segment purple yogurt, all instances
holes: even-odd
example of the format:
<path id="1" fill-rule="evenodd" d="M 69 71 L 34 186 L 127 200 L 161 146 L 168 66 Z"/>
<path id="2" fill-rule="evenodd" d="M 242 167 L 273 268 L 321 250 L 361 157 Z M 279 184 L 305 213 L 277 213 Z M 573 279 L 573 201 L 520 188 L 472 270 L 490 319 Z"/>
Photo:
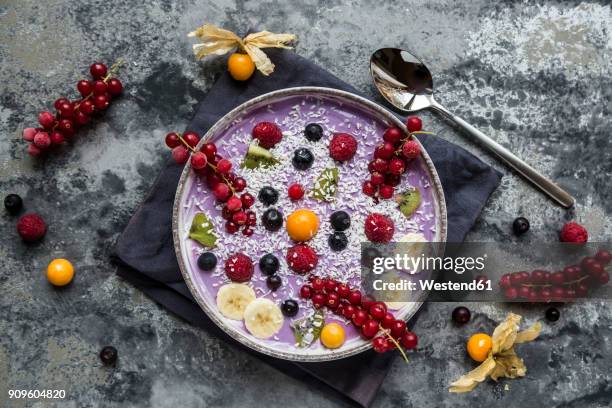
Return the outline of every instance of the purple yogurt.
<path id="1" fill-rule="evenodd" d="M 279 202 L 267 208 L 258 200 L 252 208 L 258 217 L 254 235 L 246 237 L 239 232 L 235 234 L 225 232 L 221 209 L 204 181 L 200 179 L 190 169 L 189 180 L 181 200 L 182 222 L 179 226 L 182 243 L 188 255 L 184 261 L 195 286 L 211 309 L 216 310 L 215 297 L 219 287 L 229 281 L 224 272 L 224 262 L 232 253 L 241 252 L 249 256 L 255 265 L 255 272 L 249 285 L 253 287 L 257 296 L 269 298 L 279 305 L 286 299 L 295 299 L 300 307 L 297 316 L 285 319 L 283 327 L 278 334 L 267 340 L 255 339 L 247 330 L 242 321 L 229 320 L 218 314 L 225 324 L 233 327 L 256 342 L 291 353 L 297 351 L 290 323 L 313 311 L 312 303 L 299 297 L 299 288 L 307 282 L 307 276 L 297 275 L 288 268 L 285 258 L 288 248 L 295 244 L 289 237 L 284 226 L 278 232 L 268 232 L 263 226 L 260 218 L 265 209 L 273 207 L 282 212 L 284 220 L 293 210 L 307 207 L 319 216 L 319 231 L 308 244 L 318 253 L 319 261 L 313 274 L 323 277 L 331 277 L 354 287 L 359 287 L 360 263 L 360 244 L 367 241 L 363 229 L 364 218 L 371 212 L 385 213 L 395 222 L 395 241 L 410 232 L 420 232 L 429 241 L 441 240 L 435 188 L 425 159 L 420 158 L 411 162 L 395 192 L 415 188 L 420 190 L 422 201 L 416 213 L 409 219 L 403 216 L 393 200 L 384 200 L 377 205 L 361 192 L 362 183 L 369 178 L 367 167 L 376 145 L 382 142 L 383 132 L 389 125 L 385 118 L 367 109 L 331 96 L 300 95 L 273 99 L 269 104 L 257 105 L 247 110 L 227 127 L 213 136 L 220 155 L 231 160 L 235 172 L 248 181 L 246 191 L 256 197 L 262 186 L 271 186 L 279 192 Z M 283 130 L 283 140 L 270 151 L 282 162 L 272 168 L 249 170 L 239 168 L 252 139 L 251 131 L 255 124 L 262 121 L 275 122 Z M 200 271 L 196 260 L 201 253 L 209 250 L 187 237 L 192 218 L 198 212 L 204 212 L 213 222 L 218 239 L 216 248 L 211 250 L 218 258 L 217 268 L 211 272 Z M 332 213 L 342 209 L 351 215 L 351 227 L 346 231 L 349 242 L 345 251 L 333 252 L 326 241 L 333 230 L 328 219 Z M 309 197 L 314 181 L 324 168 L 339 168 L 339 183 L 334 201 L 325 202 Z M 329 157 L 328 146 L 334 132 L 351 133 L 358 140 L 358 149 L 353 159 L 344 163 L 336 163 Z M 267 253 L 273 253 L 281 263 L 278 274 L 284 283 L 275 293 L 266 286 L 266 278 L 259 269 L 258 260 Z M 307 171 L 295 170 L 291 162 L 293 151 L 299 147 L 309 148 L 315 156 L 313 166 Z M 351 323 L 327 310 L 325 323 L 335 321 L 346 325 L 346 342 L 342 349 L 364 342 Z M 324 136 L 319 142 L 310 142 L 304 136 L 304 126 L 309 123 L 318 123 L 324 128 Z M 300 183 L 306 190 L 305 198 L 295 202 L 288 198 L 287 189 L 294 182 Z M 308 349 L 316 350 L 324 347 L 317 341 Z M 325 350 L 332 354 L 338 350 Z"/>

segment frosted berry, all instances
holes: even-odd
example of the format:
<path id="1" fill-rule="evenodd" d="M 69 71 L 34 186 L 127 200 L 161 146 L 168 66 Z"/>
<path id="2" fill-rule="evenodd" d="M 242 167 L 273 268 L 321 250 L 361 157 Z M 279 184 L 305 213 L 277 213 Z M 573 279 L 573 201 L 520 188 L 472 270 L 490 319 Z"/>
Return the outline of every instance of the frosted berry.
<path id="1" fill-rule="evenodd" d="M 183 146 L 182 145 L 175 147 L 172 151 L 172 157 L 174 161 L 178 164 L 182 164 L 186 163 L 189 158 L 189 151 Z"/>
<path id="2" fill-rule="evenodd" d="M 421 153 L 421 151 L 420 146 L 418 142 L 414 140 L 407 140 L 402 146 L 402 154 L 405 158 L 410 159 L 416 159 Z"/>
<path id="3" fill-rule="evenodd" d="M 35 146 L 41 149 L 45 149 L 49 147 L 51 144 L 51 139 L 48 133 L 46 132 L 38 132 L 34 137 L 34 138 L 33 142 Z"/>
<path id="4" fill-rule="evenodd" d="M 405 164 L 403 160 L 399 158 L 395 157 L 394 156 L 389 163 L 388 171 L 392 174 L 396 175 L 400 175 L 404 173 L 405 171 Z"/>
<path id="5" fill-rule="evenodd" d="M 55 117 L 51 112 L 45 111 L 40 113 L 38 118 L 39 122 L 43 128 L 50 128 L 54 125 L 55 121 Z"/>

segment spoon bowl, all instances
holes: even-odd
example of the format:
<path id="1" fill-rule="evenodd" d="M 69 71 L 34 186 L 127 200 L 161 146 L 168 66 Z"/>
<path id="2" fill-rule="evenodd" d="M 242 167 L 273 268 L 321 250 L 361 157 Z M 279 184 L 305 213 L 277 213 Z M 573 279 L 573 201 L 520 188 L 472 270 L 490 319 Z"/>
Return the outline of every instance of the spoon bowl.
<path id="1" fill-rule="evenodd" d="M 435 100 L 433 94 L 433 78 L 429 69 L 418 57 L 408 51 L 397 48 L 382 48 L 373 53 L 370 59 L 370 72 L 374 83 L 381 95 L 392 105 L 403 112 L 412 113 L 425 109 L 434 110 L 461 128 L 477 142 L 519 173 L 554 200 L 566 208 L 572 207 L 576 200 L 568 193 L 556 184 L 541 174 L 535 169 L 520 159 L 507 149 L 459 117 L 449 111 Z"/>

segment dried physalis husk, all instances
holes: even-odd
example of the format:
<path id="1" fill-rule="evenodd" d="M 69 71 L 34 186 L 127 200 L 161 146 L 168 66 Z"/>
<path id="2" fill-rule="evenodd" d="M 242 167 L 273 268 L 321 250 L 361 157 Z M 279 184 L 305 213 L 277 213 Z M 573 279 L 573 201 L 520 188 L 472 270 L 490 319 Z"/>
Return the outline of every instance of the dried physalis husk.
<path id="1" fill-rule="evenodd" d="M 211 24 L 206 24 L 193 31 L 188 34 L 189 37 L 197 37 L 203 42 L 192 46 L 197 59 L 203 58 L 209 55 L 223 55 L 237 48 L 242 50 L 247 53 L 254 63 L 257 69 L 264 75 L 270 75 L 274 69 L 274 65 L 268 57 L 261 49 L 264 48 L 283 48 L 287 49 L 292 48 L 289 44 L 296 40 L 296 35 L 283 33 L 279 34 L 263 31 L 255 33 L 251 33 L 242 39 L 234 33 Z"/>
<path id="2" fill-rule="evenodd" d="M 483 362 L 475 369 L 462 376 L 457 380 L 450 384 L 449 391 L 458 393 L 471 391 L 480 383 L 490 376 L 495 382 L 499 378 L 503 377 L 514 378 L 525 376 L 526 372 L 526 367 L 522 359 L 517 356 L 514 350 L 514 345 L 531 341 L 539 336 L 541 329 L 541 323 L 537 322 L 529 328 L 521 332 L 518 331 L 521 316 L 511 313 L 505 319 L 494 331 L 492 338 L 492 348 L 487 359 Z"/>

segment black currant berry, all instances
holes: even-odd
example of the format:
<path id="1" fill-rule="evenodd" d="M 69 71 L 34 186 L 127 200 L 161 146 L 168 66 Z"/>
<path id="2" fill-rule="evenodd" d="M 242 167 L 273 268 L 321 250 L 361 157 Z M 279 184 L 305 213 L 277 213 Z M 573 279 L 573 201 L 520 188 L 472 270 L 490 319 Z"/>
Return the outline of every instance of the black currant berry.
<path id="1" fill-rule="evenodd" d="M 305 134 L 306 139 L 312 142 L 315 142 L 320 140 L 323 135 L 323 129 L 319 124 L 313 123 L 309 123 L 311 124 L 306 125 L 304 134 Z"/>
<path id="2" fill-rule="evenodd" d="M 261 202 L 267 206 L 275 204 L 278 200 L 279 195 L 277 191 L 273 187 L 267 186 L 265 186 L 259 191 L 258 198 Z"/>
<path id="3" fill-rule="evenodd" d="M 197 263 L 199 268 L 204 271 L 210 271 L 214 269 L 215 268 L 217 263 L 217 259 L 215 255 L 211 252 L 206 252 L 201 254 L 198 258 Z"/>
<path id="4" fill-rule="evenodd" d="M 279 261 L 277 257 L 270 253 L 269 253 L 260 258 L 259 265 L 261 270 L 263 274 L 268 276 L 273 275 L 278 271 L 279 267 Z"/>
<path id="5" fill-rule="evenodd" d="M 522 217 L 519 217 L 514 220 L 513 225 L 513 230 L 516 235 L 521 235 L 525 233 L 529 230 L 530 226 L 529 222 L 526 218 Z"/>
<path id="6" fill-rule="evenodd" d="M 283 314 L 287 317 L 294 317 L 298 312 L 299 308 L 298 304 L 295 300 L 291 299 L 286 299 L 281 305 L 281 310 Z"/>

